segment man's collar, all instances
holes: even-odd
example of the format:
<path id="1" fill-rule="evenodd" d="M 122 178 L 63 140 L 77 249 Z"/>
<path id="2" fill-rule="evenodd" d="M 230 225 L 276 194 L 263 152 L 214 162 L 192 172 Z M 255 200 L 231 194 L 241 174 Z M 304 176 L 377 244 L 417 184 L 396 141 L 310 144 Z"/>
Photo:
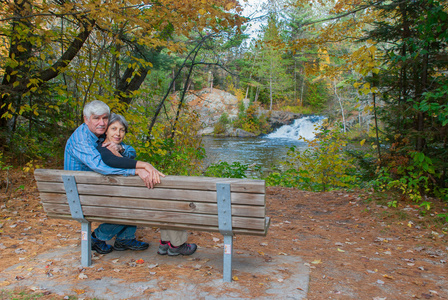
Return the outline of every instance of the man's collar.
<path id="1" fill-rule="evenodd" d="M 98 143 L 103 143 L 105 141 L 106 137 L 106 136 L 107 135 L 103 134 L 99 136 L 98 139 Z"/>

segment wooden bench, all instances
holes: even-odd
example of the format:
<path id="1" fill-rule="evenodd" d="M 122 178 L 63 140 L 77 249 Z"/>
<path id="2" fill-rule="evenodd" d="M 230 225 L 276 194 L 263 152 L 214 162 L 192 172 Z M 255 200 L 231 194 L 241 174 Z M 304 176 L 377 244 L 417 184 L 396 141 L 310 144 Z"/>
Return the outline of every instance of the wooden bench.
<path id="1" fill-rule="evenodd" d="M 237 234 L 266 236 L 270 221 L 266 215 L 265 184 L 263 180 L 178 176 L 167 176 L 153 189 L 146 188 L 139 176 L 106 176 L 93 172 L 44 169 L 36 169 L 34 173 L 44 210 L 50 218 L 73 219 L 81 222 L 81 261 L 83 266 L 91 266 L 91 222 L 100 222 L 184 230 L 219 232 L 224 235 L 224 251 L 223 274 L 224 281 L 230 282 L 232 278 L 233 235 Z"/>

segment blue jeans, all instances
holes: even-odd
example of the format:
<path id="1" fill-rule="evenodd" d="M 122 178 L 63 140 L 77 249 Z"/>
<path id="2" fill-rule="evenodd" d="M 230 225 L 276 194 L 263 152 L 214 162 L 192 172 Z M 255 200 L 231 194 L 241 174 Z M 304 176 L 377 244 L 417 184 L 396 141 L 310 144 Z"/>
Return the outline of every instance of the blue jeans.
<path id="1" fill-rule="evenodd" d="M 107 223 L 103 223 L 98 226 L 94 231 L 96 236 L 99 240 L 106 241 L 111 239 L 116 236 L 116 239 L 134 239 L 135 237 L 135 233 L 137 228 L 136 226 L 126 225 L 111 224 Z"/>

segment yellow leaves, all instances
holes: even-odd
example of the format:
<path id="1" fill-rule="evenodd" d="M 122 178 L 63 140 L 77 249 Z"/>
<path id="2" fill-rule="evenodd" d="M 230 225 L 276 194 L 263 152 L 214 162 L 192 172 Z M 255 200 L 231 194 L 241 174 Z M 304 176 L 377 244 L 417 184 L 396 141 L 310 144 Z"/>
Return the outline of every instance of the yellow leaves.
<path id="1" fill-rule="evenodd" d="M 363 146 L 366 140 L 367 139 L 363 139 L 360 143 L 361 146 Z"/>
<path id="2" fill-rule="evenodd" d="M 313 261 L 312 260 L 311 264 L 321 264 L 322 262 L 322 260 L 321 259 L 317 259 Z"/>
<path id="3" fill-rule="evenodd" d="M 205 15 L 206 13 L 206 11 L 202 8 L 200 9 L 199 9 L 198 13 L 201 15 Z"/>
<path id="4" fill-rule="evenodd" d="M 235 2 L 230 2 L 226 4 L 225 9 L 228 10 L 234 9 L 236 5 Z"/>
<path id="5" fill-rule="evenodd" d="M 239 278 L 237 276 L 233 276 L 232 279 L 234 281 L 239 281 Z"/>
<path id="6" fill-rule="evenodd" d="M 337 251 L 340 252 L 344 253 L 346 251 L 339 248 L 337 248 Z"/>

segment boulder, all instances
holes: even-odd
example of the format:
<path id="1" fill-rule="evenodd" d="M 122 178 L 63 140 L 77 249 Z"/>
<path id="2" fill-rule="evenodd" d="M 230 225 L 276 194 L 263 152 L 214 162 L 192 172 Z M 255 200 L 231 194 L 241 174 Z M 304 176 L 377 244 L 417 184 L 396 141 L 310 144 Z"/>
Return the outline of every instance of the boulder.
<path id="1" fill-rule="evenodd" d="M 304 115 L 300 114 L 283 111 L 277 111 L 261 110 L 260 113 L 262 113 L 269 116 L 269 117 L 268 121 L 270 125 L 272 130 L 274 130 L 281 127 L 285 125 L 289 125 L 293 123 L 295 119 L 301 118 Z"/>

